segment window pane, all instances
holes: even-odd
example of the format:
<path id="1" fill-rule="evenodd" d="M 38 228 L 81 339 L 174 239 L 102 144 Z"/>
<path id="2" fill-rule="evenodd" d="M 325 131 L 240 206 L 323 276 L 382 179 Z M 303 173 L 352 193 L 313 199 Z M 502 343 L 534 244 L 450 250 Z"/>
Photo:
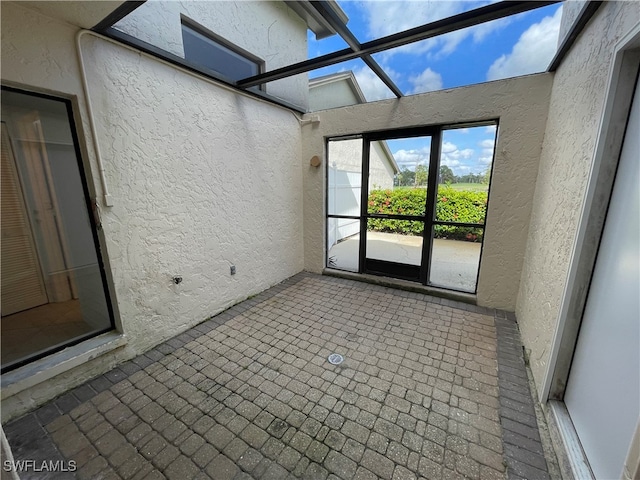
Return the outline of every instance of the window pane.
<path id="1" fill-rule="evenodd" d="M 328 170 L 328 214 L 333 215 L 360 216 L 362 157 L 362 139 L 349 139 L 345 140 L 329 140 L 327 149 L 329 165 Z"/>
<path id="2" fill-rule="evenodd" d="M 328 227 L 327 267 L 356 272 L 358 271 L 360 245 L 359 227 L 360 221 L 352 219 L 332 218 L 328 218 L 327 229 Z"/>
<path id="3" fill-rule="evenodd" d="M 2 367 L 92 334 L 110 329 L 112 325 L 106 298 L 73 137 L 65 102 L 3 90 L 2 97 L 2 274 Z"/>
<path id="4" fill-rule="evenodd" d="M 434 238 L 432 248 L 429 284 L 433 285 L 471 293 L 475 292 L 482 244 L 481 242 L 454 240 L 443 238 Z M 474 229 L 480 231 L 480 238 L 482 235 L 482 229 Z"/>
<path id="5" fill-rule="evenodd" d="M 353 271 L 358 271 L 359 257 L 359 244 L 361 189 L 362 139 L 355 139 L 341 139 L 329 140 L 327 145 L 328 165 L 328 187 L 327 191 L 328 211 L 329 215 L 338 215 L 349 216 L 357 218 L 327 218 L 327 267 Z"/>
<path id="6" fill-rule="evenodd" d="M 484 126 L 443 130 L 442 135 L 437 196 L 436 201 L 436 220 L 446 222 L 484 224 L 486 213 L 490 175 L 493 158 L 496 133 L 496 125 Z M 454 228 L 448 232 L 456 237 L 469 232 L 461 230 L 457 234 Z M 437 237 L 441 230 L 436 232 Z"/>
<path id="7" fill-rule="evenodd" d="M 252 76 L 259 73 L 259 68 L 258 64 L 221 44 L 212 39 L 207 37 L 185 25 L 182 25 L 183 41 L 185 59 L 219 73 L 233 80 L 238 80 Z"/>
<path id="8" fill-rule="evenodd" d="M 412 137 L 414 138 L 397 139 L 371 142 L 369 160 L 369 189 L 368 214 L 390 214 L 423 216 L 426 208 L 427 183 L 430 157 L 431 137 Z"/>

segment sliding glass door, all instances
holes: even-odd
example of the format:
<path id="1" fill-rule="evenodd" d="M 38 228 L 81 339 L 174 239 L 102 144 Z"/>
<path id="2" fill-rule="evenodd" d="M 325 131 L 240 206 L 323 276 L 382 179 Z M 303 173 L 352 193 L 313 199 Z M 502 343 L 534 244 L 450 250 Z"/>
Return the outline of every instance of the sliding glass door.
<path id="1" fill-rule="evenodd" d="M 114 327 L 105 285 L 105 278 L 99 254 L 96 232 L 80 160 L 70 103 L 65 100 L 2 88 L 2 173 L 1 226 L 2 296 L 1 300 L 2 356 L 2 370 L 11 369 Z"/>

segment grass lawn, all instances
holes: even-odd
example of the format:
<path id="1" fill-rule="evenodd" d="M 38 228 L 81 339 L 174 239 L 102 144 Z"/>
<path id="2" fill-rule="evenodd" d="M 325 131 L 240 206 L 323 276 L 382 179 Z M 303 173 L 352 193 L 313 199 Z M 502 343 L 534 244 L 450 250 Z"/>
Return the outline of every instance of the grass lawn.
<path id="1" fill-rule="evenodd" d="M 454 183 L 449 186 L 456 190 L 462 191 L 466 190 L 467 191 L 481 191 L 488 192 L 488 184 L 466 183 Z M 392 189 L 396 190 L 411 189 L 415 188 L 420 189 L 426 189 L 426 186 L 420 186 L 416 187 L 410 186 L 396 186 Z"/>
<path id="2" fill-rule="evenodd" d="M 466 183 L 454 183 L 449 186 L 456 190 L 479 191 L 484 191 L 484 192 L 488 191 L 488 184 Z"/>

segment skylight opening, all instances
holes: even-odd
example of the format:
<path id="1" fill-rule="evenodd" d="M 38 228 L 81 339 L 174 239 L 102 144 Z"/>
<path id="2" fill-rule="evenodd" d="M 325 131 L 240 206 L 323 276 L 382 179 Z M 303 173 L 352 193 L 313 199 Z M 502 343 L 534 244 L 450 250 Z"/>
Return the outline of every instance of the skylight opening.
<path id="1" fill-rule="evenodd" d="M 562 5 L 554 4 L 463 29 L 374 54 L 373 58 L 396 84 L 404 95 L 412 95 L 545 71 L 557 50 Z M 348 25 L 354 35 L 363 42 L 375 36 L 383 36 L 446 17 L 484 6 L 487 2 L 423 2 L 407 1 L 385 2 L 368 1 L 364 2 L 344 2 L 340 4 L 350 18 Z M 396 98 L 394 94 L 365 64 L 352 71 L 368 101 Z M 319 53 L 326 53 L 312 39 L 308 47 Z M 425 3 L 434 7 L 430 13 L 425 13 Z M 405 11 L 406 19 L 397 19 L 400 11 Z M 315 77 L 315 71 L 309 75 Z"/>

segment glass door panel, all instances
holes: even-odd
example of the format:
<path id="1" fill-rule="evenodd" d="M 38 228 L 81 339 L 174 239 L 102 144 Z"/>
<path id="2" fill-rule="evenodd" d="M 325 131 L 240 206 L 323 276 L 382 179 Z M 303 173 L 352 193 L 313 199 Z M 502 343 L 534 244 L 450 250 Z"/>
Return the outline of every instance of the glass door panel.
<path id="1" fill-rule="evenodd" d="M 2 89 L 2 166 L 3 178 L 2 201 L 2 370 L 10 369 L 93 335 L 112 329 L 113 323 L 105 288 L 103 270 L 98 256 L 96 239 L 89 212 L 85 186 L 78 156 L 78 147 L 72 125 L 70 105 L 66 101 Z"/>
<path id="2" fill-rule="evenodd" d="M 369 218 L 368 223 L 366 243 L 367 258 L 397 263 L 417 266 L 421 266 L 422 255 L 424 222 L 419 221 L 379 219 Z"/>
<path id="3" fill-rule="evenodd" d="M 426 209 L 426 199 L 431 143 L 431 137 L 425 136 L 412 138 L 370 141 L 368 188 L 368 200 L 367 213 L 371 215 L 382 214 L 402 215 L 420 217 L 424 217 Z"/>

